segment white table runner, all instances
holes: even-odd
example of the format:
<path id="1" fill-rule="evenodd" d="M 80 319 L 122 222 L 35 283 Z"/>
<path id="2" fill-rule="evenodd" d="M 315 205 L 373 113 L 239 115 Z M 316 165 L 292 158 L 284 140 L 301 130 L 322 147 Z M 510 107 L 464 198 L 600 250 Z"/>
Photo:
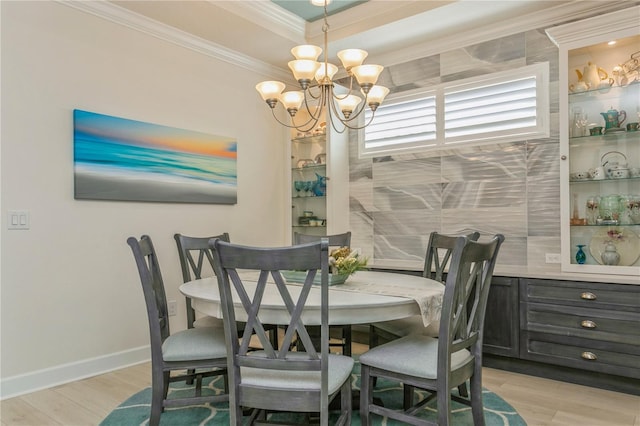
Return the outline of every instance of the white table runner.
<path id="1" fill-rule="evenodd" d="M 393 273 L 365 271 L 358 271 L 347 279 L 345 284 L 332 286 L 331 290 L 358 292 L 410 298 L 417 302 L 422 316 L 424 327 L 439 319 L 441 314 L 444 291 L 444 285 L 434 280 L 416 276 Z"/>

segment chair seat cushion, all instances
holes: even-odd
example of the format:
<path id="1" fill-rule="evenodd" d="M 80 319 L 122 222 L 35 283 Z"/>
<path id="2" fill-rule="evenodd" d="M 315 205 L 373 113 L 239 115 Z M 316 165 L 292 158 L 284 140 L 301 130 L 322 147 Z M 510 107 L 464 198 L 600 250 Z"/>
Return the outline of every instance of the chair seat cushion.
<path id="1" fill-rule="evenodd" d="M 162 344 L 163 359 L 166 361 L 183 361 L 225 358 L 227 355 L 224 333 L 223 329 L 210 327 L 206 328 L 196 328 L 184 330 L 170 335 Z"/>
<path id="2" fill-rule="evenodd" d="M 194 321 L 193 325 L 198 328 L 207 327 L 223 328 L 224 324 L 222 319 L 217 318 L 209 316 L 205 316 L 200 318 L 199 318 Z"/>
<path id="3" fill-rule="evenodd" d="M 241 367 L 242 384 L 250 386 L 285 389 L 299 389 L 320 390 L 320 372 L 272 370 L 247 367 Z M 328 393 L 332 394 L 338 391 L 342 385 L 351 375 L 354 363 L 353 358 L 340 355 L 330 354 L 328 357 Z M 292 351 L 289 356 L 294 357 L 299 355 Z M 260 356 L 260 352 L 255 352 L 251 355 Z"/>
<path id="4" fill-rule="evenodd" d="M 375 328 L 377 328 L 399 337 L 402 337 L 413 334 L 421 334 L 437 338 L 439 330 L 439 321 L 434 322 L 425 327 L 421 315 L 416 315 L 406 318 L 381 322 L 373 324 Z"/>
<path id="5" fill-rule="evenodd" d="M 423 335 L 415 334 L 389 342 L 371 349 L 360 356 L 361 364 L 394 372 L 407 375 L 429 379 L 437 379 L 438 339 Z M 465 364 L 473 358 L 468 350 L 464 349 L 452 354 L 451 360 L 451 369 L 455 370 Z"/>

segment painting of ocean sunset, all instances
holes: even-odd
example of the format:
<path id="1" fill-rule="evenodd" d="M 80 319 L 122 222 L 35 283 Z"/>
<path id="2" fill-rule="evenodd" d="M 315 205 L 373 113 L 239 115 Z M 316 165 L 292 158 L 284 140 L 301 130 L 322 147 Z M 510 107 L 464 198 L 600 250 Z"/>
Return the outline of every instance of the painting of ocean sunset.
<path id="1" fill-rule="evenodd" d="M 192 203 L 237 204 L 237 141 L 232 138 L 219 136 L 99 114 L 75 109 L 73 114 L 74 122 L 74 163 L 75 199 Z"/>

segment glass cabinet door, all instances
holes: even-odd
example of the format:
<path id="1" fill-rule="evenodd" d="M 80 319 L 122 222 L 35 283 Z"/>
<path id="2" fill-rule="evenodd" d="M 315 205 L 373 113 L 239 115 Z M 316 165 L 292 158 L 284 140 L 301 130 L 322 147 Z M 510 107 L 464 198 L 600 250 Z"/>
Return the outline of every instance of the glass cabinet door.
<path id="1" fill-rule="evenodd" d="M 292 159 L 291 181 L 292 207 L 292 238 L 294 232 L 315 235 L 327 235 L 327 146 L 326 134 L 317 131 L 316 134 L 304 135 L 292 139 L 291 155 Z"/>
<path id="2" fill-rule="evenodd" d="M 640 276 L 640 132 L 637 127 L 640 120 L 640 37 L 638 24 L 628 16 L 637 16 L 638 8 L 631 9 L 554 28 L 546 31 L 558 45 L 560 52 L 560 113 L 562 269 L 566 271 Z"/>

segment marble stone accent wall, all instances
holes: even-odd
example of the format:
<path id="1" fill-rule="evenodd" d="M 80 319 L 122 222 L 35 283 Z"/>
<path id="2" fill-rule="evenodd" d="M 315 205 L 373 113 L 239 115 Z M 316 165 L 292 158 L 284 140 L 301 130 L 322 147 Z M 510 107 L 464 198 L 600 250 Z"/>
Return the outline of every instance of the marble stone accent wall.
<path id="1" fill-rule="evenodd" d="M 484 238 L 501 232 L 506 238 L 497 263 L 504 265 L 521 266 L 543 265 L 548 252 L 559 253 L 560 245 L 558 102 L 558 50 L 541 30 L 533 30 L 450 51 L 385 68 L 381 83 L 390 87 L 392 92 L 399 92 L 519 67 L 538 62 L 550 62 L 550 138 L 484 145 L 473 147 L 384 156 L 365 159 L 358 158 L 356 132 L 350 134 L 350 223 L 352 234 L 352 246 L 360 248 L 376 265 L 421 267 L 430 231 L 436 231 L 448 234 L 461 234 L 478 230 Z"/>

